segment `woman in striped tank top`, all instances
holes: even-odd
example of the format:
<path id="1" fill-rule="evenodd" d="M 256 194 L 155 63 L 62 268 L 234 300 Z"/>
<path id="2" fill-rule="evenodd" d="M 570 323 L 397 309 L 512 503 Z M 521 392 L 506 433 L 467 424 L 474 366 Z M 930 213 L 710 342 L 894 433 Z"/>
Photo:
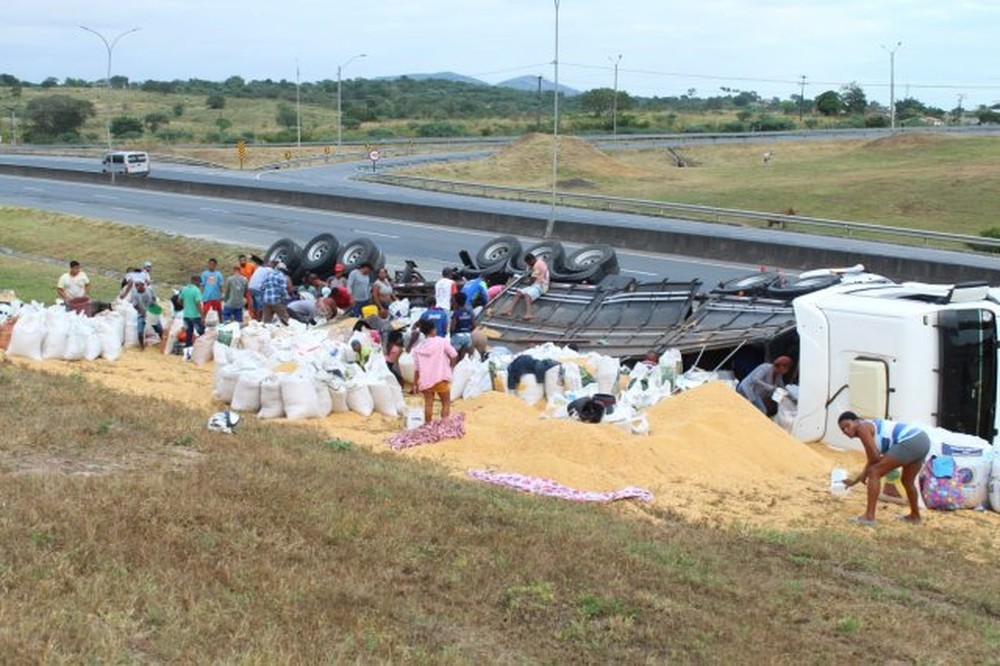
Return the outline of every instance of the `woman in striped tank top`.
<path id="1" fill-rule="evenodd" d="M 845 481 L 845 486 L 849 487 L 859 482 L 867 482 L 867 504 L 865 513 L 851 520 L 856 523 L 873 527 L 875 520 L 875 511 L 883 477 L 893 469 L 902 468 L 902 481 L 910 508 L 910 513 L 900 519 L 913 523 L 920 523 L 918 496 L 915 482 L 930 448 L 929 436 L 917 425 L 881 419 L 861 419 L 854 412 L 845 411 L 838 418 L 838 425 L 846 436 L 859 439 L 862 443 L 867 457 L 867 463 L 864 469 L 856 478 Z"/>

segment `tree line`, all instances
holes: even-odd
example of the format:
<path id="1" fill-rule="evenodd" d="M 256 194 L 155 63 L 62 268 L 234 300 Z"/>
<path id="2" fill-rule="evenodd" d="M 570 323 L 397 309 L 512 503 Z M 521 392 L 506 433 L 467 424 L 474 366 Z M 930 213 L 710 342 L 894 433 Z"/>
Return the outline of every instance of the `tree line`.
<path id="1" fill-rule="evenodd" d="M 837 90 L 827 90 L 810 99 L 797 95 L 764 99 L 755 92 L 721 86 L 717 94 L 701 95 L 693 88 L 678 96 L 642 97 L 608 88 L 596 88 L 577 95 L 560 95 L 567 131 L 581 133 L 610 131 L 613 123 L 620 133 L 662 131 L 715 131 L 726 132 L 771 131 L 820 126 L 821 121 L 838 121 L 842 126 L 877 127 L 888 125 L 888 109 L 868 99 L 862 87 L 853 82 Z M 343 127 L 351 131 L 366 123 L 407 120 L 413 136 L 457 136 L 470 133 L 467 122 L 495 119 L 518 119 L 521 123 L 512 131 L 548 131 L 553 90 L 525 90 L 444 79 L 414 79 L 403 77 L 388 79 L 351 79 L 342 82 Z M 235 75 L 218 82 L 199 79 L 131 82 L 126 76 L 112 76 L 111 87 L 164 94 L 203 97 L 207 109 L 225 109 L 229 100 L 258 99 L 276 100 L 275 122 L 285 130 L 271 135 L 272 140 L 287 140 L 299 119 L 294 102 L 329 107 L 337 95 L 338 81 L 329 79 L 313 82 L 250 80 Z M 8 74 L 0 74 L 0 91 L 10 109 L 25 88 L 42 88 L 46 94 L 34 96 L 20 109 L 23 139 L 38 143 L 79 141 L 82 126 L 97 113 L 92 103 L 59 92 L 63 89 L 101 86 L 105 83 L 50 77 L 35 85 Z M 119 138 L 140 137 L 148 132 L 155 136 L 185 111 L 182 103 L 175 102 L 164 111 L 150 113 L 141 118 L 121 114 L 111 119 L 111 132 Z M 956 122 L 969 114 L 959 107 L 947 112 L 908 97 L 896 102 L 896 120 L 901 125 L 923 122 L 928 118 Z M 971 114 L 979 123 L 1000 123 L 1000 105 L 979 108 Z M 677 114 L 704 114 L 705 123 L 676 124 Z M 215 139 L 226 140 L 227 121 L 220 117 Z M 371 138 L 382 138 L 370 130 Z"/>

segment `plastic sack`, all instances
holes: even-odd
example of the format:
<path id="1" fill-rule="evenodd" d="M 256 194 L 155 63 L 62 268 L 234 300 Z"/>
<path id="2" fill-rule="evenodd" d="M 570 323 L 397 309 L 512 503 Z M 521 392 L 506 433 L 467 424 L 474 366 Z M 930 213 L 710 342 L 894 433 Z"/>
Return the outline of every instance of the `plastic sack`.
<path id="1" fill-rule="evenodd" d="M 527 373 L 521 377 L 517 389 L 517 395 L 528 404 L 533 405 L 544 399 L 544 390 L 543 386 L 539 384 L 535 376 L 531 373 Z"/>
<path id="2" fill-rule="evenodd" d="M 293 373 L 282 377 L 280 383 L 282 400 L 286 417 L 290 420 L 299 420 L 319 417 L 319 406 L 317 402 L 317 393 L 314 387 L 314 380 L 305 374 Z"/>
<path id="3" fill-rule="evenodd" d="M 350 410 L 362 416 L 368 417 L 373 413 L 375 406 L 373 397 L 370 389 L 368 385 L 364 383 L 360 383 L 347 389 L 346 401 Z"/>
<path id="4" fill-rule="evenodd" d="M 374 407 L 374 411 L 387 416 L 394 417 L 398 416 L 396 401 L 390 387 L 385 383 L 381 382 L 373 383 L 368 386 Z"/>
<path id="5" fill-rule="evenodd" d="M 63 359 L 65 356 L 67 340 L 69 333 L 69 322 L 66 313 L 62 312 L 54 315 L 50 313 L 46 318 L 46 330 L 44 339 L 41 347 L 43 359 Z"/>
<path id="6" fill-rule="evenodd" d="M 472 375 L 469 377 L 462 394 L 462 398 L 466 400 L 471 400 L 493 389 L 493 379 L 490 372 L 490 367 L 488 362 L 475 362 Z"/>
<path id="7" fill-rule="evenodd" d="M 413 384 L 415 375 L 415 364 L 411 352 L 403 352 L 398 359 L 398 367 L 403 380 L 408 384 Z"/>
<path id="8" fill-rule="evenodd" d="M 261 410 L 261 384 L 265 376 L 262 372 L 245 371 L 238 374 L 231 398 L 231 409 L 239 411 L 255 412 Z M 223 372 L 232 374 L 232 369 L 228 366 Z"/>
<path id="9" fill-rule="evenodd" d="M 992 467 L 993 447 L 986 441 L 973 435 L 952 432 L 942 428 L 932 428 L 927 431 L 932 442 L 931 455 L 951 456 L 955 462 L 955 475 L 962 488 L 962 508 L 971 509 L 982 509 L 987 506 L 989 493 L 988 486 Z"/>
<path id="10" fill-rule="evenodd" d="M 467 383 L 474 373 L 476 363 L 470 356 L 466 356 L 453 367 L 450 389 L 451 402 L 462 398 Z"/>
<path id="11" fill-rule="evenodd" d="M 333 413 L 345 413 L 351 411 L 347 401 L 347 392 L 346 388 L 342 386 L 336 387 L 328 386 L 328 391 L 331 398 L 331 408 Z"/>
<path id="12" fill-rule="evenodd" d="M 920 475 L 920 484 L 921 494 L 926 505 L 929 509 L 946 510 L 954 510 L 963 508 L 964 502 L 961 483 L 957 475 L 955 475 L 953 461 L 951 465 L 943 465 L 938 462 L 947 462 L 944 457 L 931 455 L 925 463 Z"/>
<path id="13" fill-rule="evenodd" d="M 1000 457 L 995 450 L 991 468 L 990 478 L 988 484 L 988 497 L 990 506 L 993 511 L 1000 512 Z"/>
<path id="14" fill-rule="evenodd" d="M 199 366 L 204 365 L 213 360 L 213 347 L 217 338 L 217 329 L 206 329 L 204 334 L 196 338 L 194 342 L 191 357 L 195 364 Z"/>
<path id="15" fill-rule="evenodd" d="M 21 356 L 36 360 L 42 360 L 42 346 L 45 338 L 44 315 L 39 312 L 22 314 L 15 324 L 11 332 L 11 338 L 7 351 L 8 356 Z"/>
<path id="16" fill-rule="evenodd" d="M 316 396 L 316 416 L 319 418 L 324 418 L 332 412 L 333 404 L 331 395 L 326 384 L 317 380 L 313 380 L 313 386 Z"/>
<path id="17" fill-rule="evenodd" d="M 269 375 L 262 380 L 260 386 L 260 396 L 261 406 L 257 416 L 262 419 L 281 418 L 284 414 L 284 408 L 282 400 L 281 387 L 279 379 L 273 375 Z"/>
<path id="18" fill-rule="evenodd" d="M 557 365 L 548 369 L 544 375 L 544 392 L 547 399 L 558 394 L 562 394 L 564 390 L 564 385 L 562 379 L 562 365 Z"/>
<path id="19" fill-rule="evenodd" d="M 613 394 L 617 392 L 620 367 L 620 363 L 618 359 L 601 355 L 597 361 L 596 366 L 596 378 L 600 393 Z"/>
<path id="20" fill-rule="evenodd" d="M 98 320 L 95 316 L 94 326 L 100 336 L 102 352 L 101 353 L 102 357 L 109 361 L 115 361 L 121 356 L 123 348 L 123 343 L 121 335 L 119 334 L 121 317 L 106 317 Z"/>

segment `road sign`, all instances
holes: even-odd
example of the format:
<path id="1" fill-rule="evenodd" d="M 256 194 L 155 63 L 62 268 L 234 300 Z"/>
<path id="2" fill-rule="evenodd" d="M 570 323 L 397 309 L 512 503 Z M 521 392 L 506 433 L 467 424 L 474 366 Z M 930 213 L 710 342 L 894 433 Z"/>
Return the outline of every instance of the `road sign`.
<path id="1" fill-rule="evenodd" d="M 237 155 L 241 170 L 243 168 L 246 157 L 246 144 L 245 140 L 239 140 L 237 143 Z"/>
<path id="2" fill-rule="evenodd" d="M 370 160 L 374 161 L 378 161 L 380 158 L 380 151 L 377 149 L 371 149 L 368 154 Z"/>

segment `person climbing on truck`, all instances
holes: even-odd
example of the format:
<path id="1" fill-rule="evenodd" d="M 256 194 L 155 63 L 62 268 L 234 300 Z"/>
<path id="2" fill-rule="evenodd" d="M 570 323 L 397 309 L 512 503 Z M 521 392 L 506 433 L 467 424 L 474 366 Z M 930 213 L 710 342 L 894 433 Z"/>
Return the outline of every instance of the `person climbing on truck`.
<path id="1" fill-rule="evenodd" d="M 512 316 L 518 302 L 523 300 L 525 304 L 525 312 L 522 319 L 529 320 L 533 319 L 532 304 L 548 291 L 550 279 L 549 269 L 545 261 L 531 253 L 527 253 L 524 258 L 525 263 L 531 270 L 529 286 L 519 289 L 514 298 L 502 314 L 506 316 Z"/>
<path id="2" fill-rule="evenodd" d="M 919 425 L 880 419 L 861 419 L 853 411 L 845 411 L 838 416 L 838 426 L 847 437 L 859 439 L 864 447 L 867 459 L 866 467 L 855 478 L 844 481 L 845 488 L 861 482 L 867 483 L 867 501 L 865 514 L 850 519 L 858 525 L 874 526 L 876 507 L 881 488 L 882 478 L 896 468 L 902 468 L 902 480 L 911 512 L 899 519 L 913 524 L 921 521 L 915 480 L 930 449 L 930 438 Z"/>

